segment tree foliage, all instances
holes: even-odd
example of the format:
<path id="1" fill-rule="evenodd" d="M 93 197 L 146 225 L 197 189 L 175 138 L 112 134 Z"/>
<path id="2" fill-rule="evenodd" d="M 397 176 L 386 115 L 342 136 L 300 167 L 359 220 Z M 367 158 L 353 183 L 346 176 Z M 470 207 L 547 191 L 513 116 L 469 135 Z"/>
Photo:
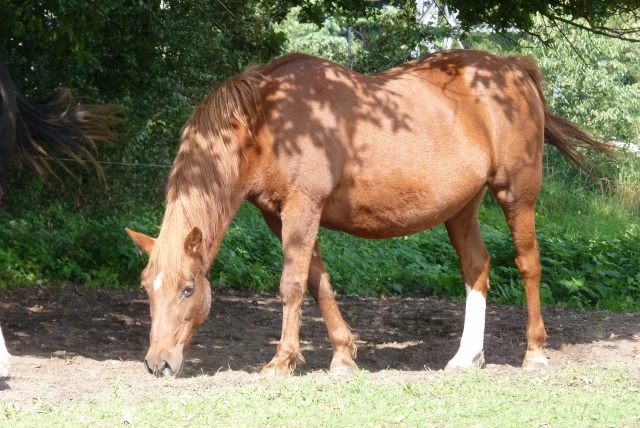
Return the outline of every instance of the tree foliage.
<path id="1" fill-rule="evenodd" d="M 82 102 L 116 102 L 126 106 L 126 125 L 120 145 L 99 148 L 107 174 L 108 190 L 98 186 L 82 186 L 88 210 L 123 209 L 162 201 L 165 179 L 177 147 L 180 128 L 196 105 L 213 86 L 248 65 L 266 61 L 286 50 L 302 50 L 346 64 L 345 26 L 354 28 L 353 68 L 369 74 L 409 60 L 417 54 L 416 46 L 425 41 L 433 43 L 452 33 L 450 28 L 417 26 L 414 0 L 396 0 L 367 2 L 351 0 L 256 0 L 242 1 L 170 0 L 118 1 L 61 0 L 43 2 L 0 0 L 0 60 L 8 65 L 20 90 L 30 97 L 41 97 L 59 85 L 73 87 Z M 582 6 L 577 0 L 560 3 L 482 1 L 469 3 L 448 0 L 448 4 L 459 8 L 462 22 L 468 27 L 485 20 L 497 30 L 516 26 L 541 37 L 519 38 L 520 44 L 538 57 L 554 90 L 548 97 L 558 112 L 584 125 L 603 138 L 638 142 L 637 52 L 633 45 L 595 37 L 571 24 L 557 24 L 552 18 L 544 19 L 535 14 L 566 13 L 563 19 L 581 19 L 587 23 L 616 22 L 623 11 L 630 17 L 635 9 L 622 3 L 591 2 Z M 12 174 L 8 203 L 22 197 L 25 206 L 53 196 L 73 205 L 79 199 L 76 182 L 66 186 L 40 187 L 28 183 L 34 176 L 17 168 Z M 84 181 L 91 180 L 87 172 L 80 170 L 76 173 Z M 36 191 L 15 193 L 25 186 Z M 322 22 L 321 28 L 303 21 Z M 596 65 L 606 59 L 606 66 Z M 637 21 L 627 21 L 630 27 Z"/>
<path id="2" fill-rule="evenodd" d="M 60 85 L 72 87 L 81 101 L 118 103 L 124 105 L 126 126 L 120 144 L 100 147 L 108 181 L 107 198 L 100 187 L 85 188 L 84 196 L 92 200 L 92 210 L 112 209 L 123 205 L 162 200 L 165 177 L 175 154 L 180 128 L 194 107 L 216 83 L 226 79 L 249 64 L 265 62 L 280 53 L 284 38 L 269 25 L 269 15 L 260 1 L 170 1 L 64 0 L 41 2 L 0 0 L 0 16 L 4 17 L 0 30 L 0 59 L 9 68 L 20 91 L 33 98 L 42 97 Z M 75 185 L 44 188 L 36 199 L 49 195 L 70 202 L 76 198 Z M 31 178 L 30 174 L 15 168 L 8 187 L 17 189 L 8 193 L 10 199 Z M 84 171 L 77 175 L 89 179 Z M 138 167 L 139 163 L 155 167 Z"/>
<path id="3" fill-rule="evenodd" d="M 540 31 L 534 19 L 539 15 L 546 18 L 551 25 L 556 26 L 566 24 L 584 29 L 590 32 L 611 37 L 636 41 L 640 41 L 640 29 L 638 17 L 640 13 L 640 5 L 634 0 L 596 1 L 574 0 L 487 0 L 477 1 L 453 0 L 443 0 L 446 4 L 456 9 L 459 13 L 458 17 L 464 28 L 469 29 L 475 26 L 485 24 L 500 32 L 515 28 L 542 38 L 545 34 Z"/>
<path id="4" fill-rule="evenodd" d="M 294 7 L 282 22 L 276 24 L 276 29 L 283 32 L 286 36 L 286 41 L 283 47 L 284 52 L 304 52 L 313 55 L 322 57 L 345 65 L 348 61 L 348 42 L 344 30 L 333 17 L 329 17 L 319 26 L 313 23 L 306 23 L 301 21 L 300 15 L 301 11 L 299 7 Z M 358 47 L 355 43 L 351 50 L 357 51 Z"/>
<path id="5" fill-rule="evenodd" d="M 634 0 L 596 1 L 574 0 L 484 0 L 478 1 L 456 0 L 441 0 L 440 4 L 449 6 L 458 11 L 458 18 L 465 31 L 479 25 L 487 25 L 499 32 L 504 32 L 514 28 L 540 37 L 544 35 L 535 24 L 536 15 L 547 18 L 552 25 L 567 24 L 584 29 L 593 33 L 629 40 L 640 41 L 640 29 L 638 17 L 640 13 L 640 5 Z M 329 16 L 341 16 L 352 22 L 360 18 L 369 18 L 376 15 L 384 6 L 406 7 L 411 5 L 415 8 L 415 0 L 371 0 L 367 1 L 351 0 L 283 0 L 276 2 L 283 11 L 292 6 L 300 7 L 300 18 L 304 21 L 312 22 L 320 25 Z"/>
<path id="6" fill-rule="evenodd" d="M 81 185 L 69 178 L 60 185 L 44 185 L 30 171 L 14 168 L 7 184 L 8 192 L 0 217 L 0 283 L 32 283 L 38 280 L 77 281 L 98 285 L 134 283 L 142 266 L 122 231 L 126 225 L 155 235 L 160 222 L 167 173 L 176 152 L 181 126 L 212 86 L 251 64 L 262 63 L 286 50 L 302 50 L 346 64 L 345 28 L 350 25 L 354 32 L 353 68 L 366 74 L 386 69 L 415 57 L 417 44 L 427 41 L 440 48 L 443 37 L 454 34 L 452 28 L 417 26 L 415 1 L 307 0 L 56 0 L 50 1 L 0 0 L 0 61 L 8 66 L 20 91 L 35 99 L 61 85 L 73 87 L 81 102 L 121 103 L 127 110 L 120 144 L 98 147 L 108 181 L 106 190 L 82 170 L 77 172 Z M 521 51 L 537 57 L 547 76 L 548 99 L 555 111 L 579 123 L 604 139 L 640 141 L 638 94 L 640 76 L 637 45 L 593 37 L 593 29 L 602 24 L 631 28 L 636 21 L 623 21 L 620 12 L 631 16 L 636 9 L 619 4 L 586 3 L 583 11 L 578 0 L 563 3 L 495 1 L 467 2 L 442 0 L 460 9 L 459 17 L 467 31 L 466 46 L 505 52 Z M 458 266 L 442 235 L 426 235 L 415 239 L 416 251 L 408 254 L 405 242 L 368 243 L 366 249 L 339 242 L 335 247 L 352 248 L 353 257 L 339 256 L 329 262 L 338 290 L 362 293 L 361 287 L 380 292 L 409 290 L 419 284 L 445 287 L 429 291 L 449 293 L 459 288 Z M 627 236 L 609 244 L 588 240 L 579 245 L 563 242 L 546 262 L 559 273 L 545 290 L 557 297 L 568 290 L 575 303 L 596 301 L 603 293 L 590 287 L 605 276 L 612 290 L 630 290 L 628 298 L 637 302 L 638 277 L 626 275 L 637 265 L 637 252 L 629 257 L 638 240 L 637 229 L 631 229 Z M 212 277 L 226 284 L 243 283 L 264 291 L 278 284 L 280 249 L 255 215 L 248 214 L 231 228 Z M 515 265 L 494 270 L 496 287 L 505 302 L 523 297 Z M 539 38 L 510 34 L 519 44 L 496 43 L 496 35 L 470 31 L 484 21 L 499 31 L 516 27 Z M 576 278 L 574 269 L 596 264 L 589 257 L 597 253 L 606 254 L 605 272 L 597 270 Z M 624 182 L 632 205 L 638 207 L 638 169 Z M 567 209 L 567 218 L 575 219 L 578 197 L 565 198 L 548 210 Z M 349 273 L 356 271 L 369 272 L 370 276 L 356 282 Z M 512 259 L 511 246 L 492 250 Z M 622 257 L 630 259 L 622 272 L 610 267 L 621 263 Z M 423 260 L 426 252 L 434 253 L 438 260 Z M 542 20 L 537 14 L 548 16 L 551 12 L 563 15 Z M 331 245 L 332 235 L 323 236 L 323 245 Z M 502 231 L 495 236 L 501 244 L 506 240 Z M 561 279 L 575 287 L 557 287 Z M 579 30 L 577 26 L 590 26 L 592 33 Z M 592 249 L 587 255 L 582 249 L 588 242 Z M 615 33 L 620 37 L 631 38 L 631 33 Z"/>

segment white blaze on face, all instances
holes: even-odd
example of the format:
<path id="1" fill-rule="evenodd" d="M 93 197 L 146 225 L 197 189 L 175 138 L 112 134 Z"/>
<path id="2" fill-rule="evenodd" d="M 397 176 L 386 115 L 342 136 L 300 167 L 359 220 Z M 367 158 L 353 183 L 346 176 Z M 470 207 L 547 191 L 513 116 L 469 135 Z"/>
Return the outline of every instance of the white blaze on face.
<path id="1" fill-rule="evenodd" d="M 467 295 L 464 327 L 460 347 L 454 358 L 448 363 L 448 367 L 457 368 L 465 368 L 473 366 L 477 362 L 481 362 L 482 359 L 485 324 L 486 306 L 486 299 L 481 292 L 473 290 L 467 285 Z"/>
<path id="2" fill-rule="evenodd" d="M 0 377 L 9 377 L 10 361 L 10 355 L 5 345 L 5 342 L 0 328 Z"/>
<path id="3" fill-rule="evenodd" d="M 154 281 L 154 291 L 156 291 L 162 287 L 162 273 L 159 273 Z"/>

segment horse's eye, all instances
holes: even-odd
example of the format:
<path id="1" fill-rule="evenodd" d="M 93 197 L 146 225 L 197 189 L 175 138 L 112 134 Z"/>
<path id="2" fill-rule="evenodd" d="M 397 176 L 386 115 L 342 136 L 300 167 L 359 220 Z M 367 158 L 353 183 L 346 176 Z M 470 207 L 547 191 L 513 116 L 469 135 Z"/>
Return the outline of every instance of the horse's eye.
<path id="1" fill-rule="evenodd" d="M 192 286 L 186 286 L 182 291 L 181 296 L 182 298 L 189 297 L 193 294 L 194 290 L 194 287 Z"/>

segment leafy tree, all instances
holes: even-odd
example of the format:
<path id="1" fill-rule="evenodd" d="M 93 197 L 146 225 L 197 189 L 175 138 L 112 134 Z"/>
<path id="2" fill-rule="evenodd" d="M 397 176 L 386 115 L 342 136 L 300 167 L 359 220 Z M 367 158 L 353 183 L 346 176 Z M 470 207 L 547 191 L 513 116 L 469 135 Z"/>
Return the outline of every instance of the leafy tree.
<path id="1" fill-rule="evenodd" d="M 640 41 L 640 27 L 637 19 L 640 12 L 640 6 L 635 0 L 595 1 L 573 0 L 485 0 L 478 1 L 457 0 L 442 0 L 441 4 L 451 6 L 459 12 L 458 18 L 466 31 L 478 25 L 488 25 L 498 32 L 503 32 L 515 27 L 522 31 L 539 36 L 543 36 L 535 22 L 535 18 L 539 15 L 548 19 L 554 26 L 562 23 L 581 28 L 593 33 L 629 40 Z M 367 1 L 355 0 L 281 0 L 276 2 L 278 10 L 283 13 L 292 6 L 300 6 L 300 18 L 306 22 L 311 22 L 321 25 L 328 16 L 345 17 L 352 22 L 360 18 L 369 18 L 376 15 L 383 7 L 391 5 L 402 8 L 415 6 L 415 0 L 371 0 Z"/>
<path id="2" fill-rule="evenodd" d="M 424 40 L 434 38 L 435 31 L 424 31 L 416 25 L 415 16 L 415 4 L 407 2 L 400 7 L 386 8 L 370 19 L 360 19 L 355 25 L 356 33 L 362 42 L 363 48 L 357 56 L 354 62 L 354 69 L 363 73 L 373 73 L 388 69 L 412 59 L 415 54 L 415 47 Z M 387 43 L 392 39 L 395 43 Z"/>
<path id="3" fill-rule="evenodd" d="M 82 281 L 95 284 L 134 283 L 141 267 L 121 229 L 126 225 L 153 233 L 161 216 L 166 177 L 178 143 L 180 128 L 194 107 L 215 84 L 251 64 L 265 62 L 285 50 L 303 50 L 346 63 L 345 27 L 352 25 L 356 37 L 353 68 L 369 73 L 385 69 L 412 58 L 417 43 L 426 40 L 434 41 L 451 33 L 450 29 L 417 26 L 414 0 L 377 1 L 347 0 L 122 0 L 58 0 L 54 1 L 0 0 L 0 60 L 9 67 L 20 91 L 31 97 L 41 97 L 59 85 L 73 87 L 81 102 L 116 102 L 126 106 L 126 124 L 120 144 L 100 148 L 109 188 L 89 184 L 90 175 L 82 170 L 77 171 L 83 186 L 67 178 L 63 185 L 45 186 L 31 173 L 15 167 L 10 178 L 7 204 L 1 209 L 0 265 L 7 281 L 15 282 L 14 273 L 30 284 L 39 278 Z M 516 27 L 540 38 L 520 38 L 522 52 L 535 54 L 546 72 L 549 88 L 548 97 L 555 110 L 590 128 L 602 138 L 638 141 L 637 103 L 638 58 L 635 45 L 612 43 L 588 37 L 600 28 L 620 28 L 620 33 L 609 33 L 620 38 L 634 38 L 634 6 L 618 2 L 585 4 L 572 0 L 561 3 L 483 0 L 479 2 L 442 1 L 461 10 L 459 17 L 467 30 L 484 21 L 498 30 Z M 235 265 L 247 278 L 257 272 L 244 258 L 231 262 L 220 256 L 226 272 Z M 458 284 L 456 266 L 446 277 Z M 552 12 L 559 15 L 537 22 L 536 14 L 547 16 Z M 239 231 L 237 239 L 247 243 L 247 233 Z M 577 26 L 589 26 L 591 33 L 578 31 Z M 296 21 L 323 24 L 312 28 Z M 262 283 L 275 284 L 271 277 L 263 277 Z M 555 40 L 557 55 L 548 48 Z M 563 19 L 560 32 L 551 31 Z M 637 172 L 628 182 L 637 184 Z M 477 36 L 468 30 L 469 41 Z"/>
<path id="4" fill-rule="evenodd" d="M 162 200 L 167 169 L 175 154 L 180 128 L 194 107 L 216 82 L 224 80 L 250 64 L 264 62 L 280 53 L 284 37 L 268 25 L 270 17 L 260 1 L 173 1 L 59 0 L 55 2 L 8 1 L 0 0 L 0 16 L 4 17 L 0 31 L 0 60 L 8 66 L 20 91 L 31 97 L 41 97 L 59 85 L 72 87 L 82 101 L 122 103 L 126 108 L 126 127 L 121 143 L 110 147 L 100 147 L 109 185 L 107 198 L 102 187 L 83 187 L 84 196 L 92 202 L 85 207 L 100 211 Z M 77 185 L 69 182 L 67 186 L 46 187 L 26 203 L 52 196 L 70 202 L 76 198 Z M 16 190 L 9 193 L 7 202 L 17 201 L 19 190 L 32 176 L 16 168 L 12 173 L 11 187 Z M 161 165 L 147 168 L 118 164 L 142 164 Z M 78 171 L 78 176 L 88 179 L 86 172 Z"/>
<path id="5" fill-rule="evenodd" d="M 286 41 L 283 47 L 284 52 L 302 52 L 321 57 L 340 63 L 345 64 L 348 62 L 348 42 L 345 36 L 345 31 L 333 17 L 329 17 L 323 22 L 321 26 L 311 23 L 305 23 L 300 21 L 300 7 L 294 7 L 283 21 L 275 25 L 275 29 L 283 32 L 286 36 Z M 358 51 L 358 44 L 354 43 L 352 47 L 352 51 Z"/>
<path id="6" fill-rule="evenodd" d="M 486 0 L 476 1 L 454 0 L 444 0 L 445 3 L 459 11 L 458 17 L 465 28 L 469 29 L 476 25 L 487 24 L 499 31 L 504 31 L 513 27 L 543 38 L 545 34 L 536 23 L 535 19 L 538 14 L 547 19 L 547 22 L 556 27 L 566 24 L 594 33 L 627 40 L 640 41 L 640 29 L 638 17 L 640 6 L 635 0 L 595 1 L 573 0 Z"/>

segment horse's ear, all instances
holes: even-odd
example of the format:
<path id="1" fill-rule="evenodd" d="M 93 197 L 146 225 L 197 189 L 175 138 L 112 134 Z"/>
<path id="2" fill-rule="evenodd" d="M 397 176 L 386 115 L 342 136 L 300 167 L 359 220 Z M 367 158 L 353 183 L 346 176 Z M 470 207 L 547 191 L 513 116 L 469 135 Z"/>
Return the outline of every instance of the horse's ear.
<path id="1" fill-rule="evenodd" d="M 140 251 L 148 255 L 150 254 L 155 244 L 156 239 L 146 235 L 139 233 L 127 228 L 124 229 L 128 235 L 133 241 L 136 246 L 140 249 Z"/>
<path id="2" fill-rule="evenodd" d="M 185 253 L 189 256 L 196 258 L 202 258 L 203 256 L 202 252 L 203 248 L 203 236 L 202 232 L 198 227 L 194 227 L 189 233 L 185 239 L 184 243 L 184 247 Z"/>

